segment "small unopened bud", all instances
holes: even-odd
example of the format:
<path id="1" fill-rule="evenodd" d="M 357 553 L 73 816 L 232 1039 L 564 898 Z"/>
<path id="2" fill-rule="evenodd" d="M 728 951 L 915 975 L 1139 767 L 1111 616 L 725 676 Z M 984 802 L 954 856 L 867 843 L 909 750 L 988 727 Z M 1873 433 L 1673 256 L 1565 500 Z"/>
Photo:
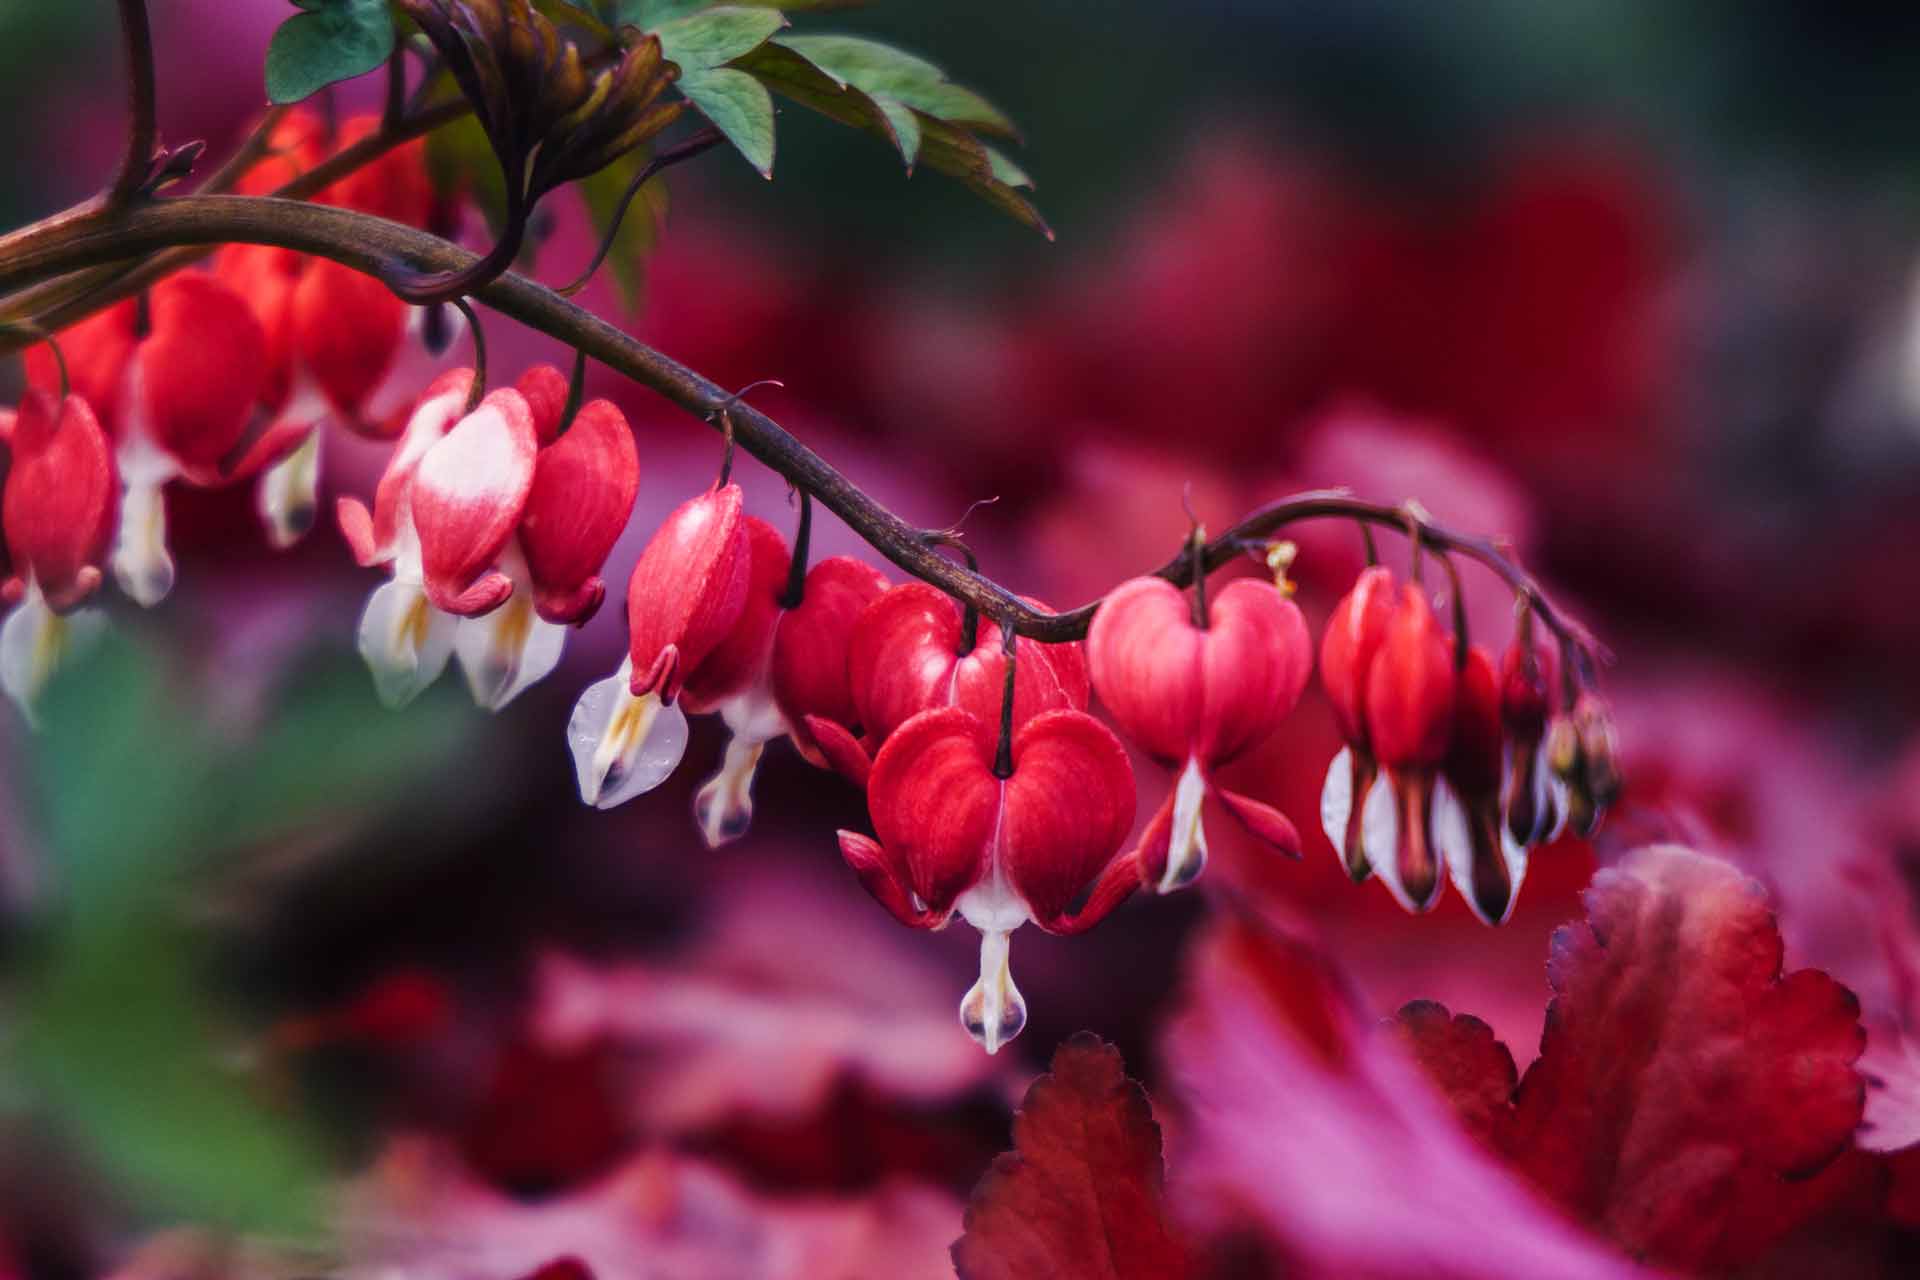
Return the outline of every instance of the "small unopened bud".
<path id="1" fill-rule="evenodd" d="M 1273 577 L 1275 587 L 1284 595 L 1291 599 L 1296 593 L 1298 585 L 1290 578 L 1290 571 L 1298 556 L 1298 544 L 1290 540 L 1280 540 L 1269 544 L 1265 557 L 1265 562 Z"/>
<path id="2" fill-rule="evenodd" d="M 1598 806 L 1609 806 L 1617 797 L 1620 785 L 1617 741 L 1611 714 L 1604 701 L 1593 693 L 1582 694 L 1575 707 L 1572 720 L 1579 737 L 1585 784 Z"/>

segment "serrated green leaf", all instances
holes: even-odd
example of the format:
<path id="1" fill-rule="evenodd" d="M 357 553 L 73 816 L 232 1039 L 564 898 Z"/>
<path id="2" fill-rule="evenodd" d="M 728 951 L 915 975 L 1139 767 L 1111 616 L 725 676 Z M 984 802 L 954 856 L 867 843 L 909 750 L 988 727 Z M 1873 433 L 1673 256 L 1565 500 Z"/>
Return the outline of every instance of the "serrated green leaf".
<path id="1" fill-rule="evenodd" d="M 663 56 L 686 72 L 712 69 L 749 52 L 787 24 L 776 9 L 725 5 L 662 24 L 651 32 L 660 39 Z"/>
<path id="2" fill-rule="evenodd" d="M 851 85 L 840 84 L 805 57 L 785 47 L 782 38 L 775 38 L 732 64 L 747 71 L 782 96 L 841 123 L 866 130 L 898 146 L 898 138 L 887 115 L 871 96 Z M 1054 235 L 1037 208 L 1010 183 L 996 175 L 996 165 L 987 147 L 961 127 L 924 115 L 915 116 L 921 135 L 917 154 L 920 161 L 935 170 L 958 178 L 983 199 L 1050 238 Z"/>
<path id="3" fill-rule="evenodd" d="M 921 142 L 921 129 L 918 119 L 912 109 L 897 100 L 882 94 L 869 94 L 868 97 L 885 122 L 908 169 L 912 169 L 918 158 Z"/>
<path id="4" fill-rule="evenodd" d="M 683 73 L 676 87 L 706 115 L 764 177 L 771 178 L 775 151 L 774 114 L 769 90 L 754 77 L 741 70 L 721 68 Z"/>
<path id="5" fill-rule="evenodd" d="M 285 20 L 270 39 L 265 62 L 265 84 L 270 101 L 285 105 L 305 99 L 325 86 L 375 70 L 392 54 L 396 34 L 387 0 L 293 0 L 304 11 Z"/>
<path id="6" fill-rule="evenodd" d="M 882 43 L 859 37 L 832 35 L 776 36 L 776 42 L 805 58 L 841 86 L 851 86 L 871 95 L 885 95 L 934 118 L 1015 139 L 1019 134 L 1012 121 L 978 93 L 951 83 L 939 68 L 921 58 Z"/>
<path id="7" fill-rule="evenodd" d="M 666 219 L 669 202 L 665 174 L 646 181 L 626 215 L 604 265 L 611 272 L 627 312 L 637 314 L 644 290 L 646 258 L 651 254 Z M 597 237 L 604 238 L 620 199 L 640 167 L 650 159 L 650 149 L 643 146 L 614 161 L 611 165 L 577 184 Z"/>

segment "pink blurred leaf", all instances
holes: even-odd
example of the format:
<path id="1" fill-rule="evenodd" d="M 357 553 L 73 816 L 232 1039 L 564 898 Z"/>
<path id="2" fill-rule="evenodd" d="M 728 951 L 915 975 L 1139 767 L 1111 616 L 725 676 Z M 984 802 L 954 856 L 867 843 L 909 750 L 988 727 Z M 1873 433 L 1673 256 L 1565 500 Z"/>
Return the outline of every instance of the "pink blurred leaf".
<path id="1" fill-rule="evenodd" d="M 965 1234 L 952 1247 L 953 1262 L 962 1280 L 1002 1280 L 1041 1275 L 1116 1280 L 1174 1278 L 1187 1274 L 1191 1264 L 1165 1218 L 1161 1132 L 1143 1088 L 1126 1076 L 1118 1051 L 1085 1031 L 1064 1042 L 1056 1052 L 1049 1072 L 1034 1082 L 1014 1123 L 1015 1150 L 1000 1155 L 975 1189 L 964 1219 Z"/>

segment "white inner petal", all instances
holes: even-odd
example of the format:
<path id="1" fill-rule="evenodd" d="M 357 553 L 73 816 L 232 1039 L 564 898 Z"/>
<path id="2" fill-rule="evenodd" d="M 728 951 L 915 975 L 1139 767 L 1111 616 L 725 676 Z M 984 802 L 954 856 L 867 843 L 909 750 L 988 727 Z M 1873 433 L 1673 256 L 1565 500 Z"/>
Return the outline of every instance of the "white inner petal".
<path id="1" fill-rule="evenodd" d="M 1190 758 L 1178 779 L 1171 825 L 1167 865 L 1157 888 L 1158 893 L 1166 894 L 1192 883 L 1204 869 L 1208 854 L 1202 815 L 1206 783 L 1196 759 Z"/>
<path id="2" fill-rule="evenodd" d="M 322 432 L 317 423 L 297 447 L 285 457 L 274 463 L 261 475 L 256 494 L 257 507 L 272 547 L 284 550 L 298 542 L 312 526 L 316 511 Z"/>
<path id="3" fill-rule="evenodd" d="M 115 578 L 123 593 L 144 607 L 155 606 L 169 594 L 175 581 L 175 566 L 167 547 L 164 485 L 178 474 L 177 464 L 149 440 L 143 431 L 131 429 L 116 453 L 123 486 L 121 511 L 110 562 Z"/>
<path id="4" fill-rule="evenodd" d="M 959 1015 L 964 1030 L 990 1054 L 1017 1036 L 1025 1026 L 1027 1013 L 1023 998 L 1011 978 L 1009 960 L 1009 932 L 995 930 L 981 933 L 980 977 L 960 1003 Z"/>
<path id="5" fill-rule="evenodd" d="M 697 823 L 708 847 L 717 848 L 738 839 L 747 832 L 753 813 L 751 789 L 756 770 L 765 748 L 765 742 L 736 735 L 729 738 L 721 769 L 704 783 L 696 794 L 694 806 Z"/>
<path id="6" fill-rule="evenodd" d="M 509 540 L 499 565 L 514 582 L 514 592 L 504 604 L 483 617 L 459 619 L 453 646 L 475 703 L 485 709 L 496 712 L 556 668 L 564 647 L 567 628 L 541 620 L 535 611 L 529 574 L 516 540 Z"/>
<path id="7" fill-rule="evenodd" d="M 1396 900 L 1409 911 L 1419 911 L 1423 908 L 1410 896 L 1401 881 L 1398 852 L 1399 830 L 1396 794 L 1390 778 L 1384 770 L 1374 780 L 1363 801 L 1362 818 L 1362 848 L 1374 870 Z"/>
<path id="8" fill-rule="evenodd" d="M 1500 923 L 1484 917 L 1474 887 L 1474 845 L 1470 822 L 1464 803 L 1444 776 L 1437 780 L 1433 796 L 1430 827 L 1437 852 L 1454 885 L 1477 916 L 1487 923 Z M 1510 911 L 1512 899 L 1510 895 L 1508 906 Z"/>
<path id="9" fill-rule="evenodd" d="M 630 693 L 631 661 L 628 657 L 614 675 L 590 685 L 577 701 L 568 728 L 568 741 L 583 802 L 607 810 L 662 784 L 683 757 L 687 740 L 686 720 L 678 705 L 663 705 L 653 693 L 636 698 Z"/>
<path id="10" fill-rule="evenodd" d="M 18 705 L 30 726 L 36 726 L 35 705 L 41 692 L 70 651 L 88 642 L 104 625 L 104 615 L 96 609 L 82 610 L 65 617 L 52 613 L 36 583 L 29 580 L 25 597 L 0 626 L 0 689 Z"/>
<path id="11" fill-rule="evenodd" d="M 1344 747 L 1333 759 L 1324 782 L 1320 805 L 1320 816 L 1323 829 L 1337 856 L 1342 858 L 1352 803 L 1352 749 Z"/>
<path id="12" fill-rule="evenodd" d="M 440 676 L 452 651 L 456 633 L 455 618 L 433 607 L 420 584 L 396 578 L 377 588 L 369 598 L 359 626 L 359 650 L 372 672 L 378 697 L 389 708 L 403 707 Z"/>

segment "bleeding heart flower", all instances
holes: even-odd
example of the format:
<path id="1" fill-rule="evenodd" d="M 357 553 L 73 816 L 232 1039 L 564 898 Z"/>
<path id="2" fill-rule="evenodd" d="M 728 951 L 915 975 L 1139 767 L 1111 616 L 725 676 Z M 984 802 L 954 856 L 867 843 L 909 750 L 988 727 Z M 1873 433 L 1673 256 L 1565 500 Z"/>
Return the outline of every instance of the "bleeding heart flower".
<path id="1" fill-rule="evenodd" d="M 1552 775 L 1544 751 L 1555 671 L 1552 650 L 1537 648 L 1523 629 L 1522 635 L 1503 655 L 1500 671 L 1500 713 L 1508 744 L 1502 797 L 1508 835 L 1523 848 L 1552 840 L 1564 825 L 1567 807 L 1564 783 Z"/>
<path id="2" fill-rule="evenodd" d="M 938 589 L 917 581 L 888 589 L 863 610 L 856 621 L 849 644 L 848 669 L 853 705 L 864 736 L 856 737 L 848 725 L 817 716 L 807 723 L 816 745 L 836 769 L 863 786 L 867 781 L 874 753 L 898 726 L 922 710 L 949 705 L 963 707 L 990 724 L 999 724 L 1004 687 L 1005 656 L 1000 638 L 990 626 L 968 639 L 962 607 Z M 1050 709 L 1086 709 L 1090 690 L 1084 651 L 1078 643 L 1044 645 L 1022 636 L 1018 642 L 1013 713 L 1016 726 Z"/>
<path id="3" fill-rule="evenodd" d="M 765 522 L 747 517 L 753 560 L 748 602 L 729 637 L 688 680 L 685 698 L 689 711 L 718 710 L 732 732 L 721 769 L 695 793 L 696 821 L 710 848 L 743 836 L 752 818 L 751 782 L 767 741 L 790 734 L 803 755 L 824 766 L 805 725 L 808 714 L 822 715 L 841 723 L 858 720 L 851 708 L 846 656 L 853 623 L 862 607 L 887 589 L 880 571 L 849 557 L 832 557 L 812 567 L 801 582 L 799 604 L 789 607 L 792 561 L 783 537 Z"/>
<path id="4" fill-rule="evenodd" d="M 1367 717 L 1370 740 L 1383 773 L 1362 804 L 1368 857 L 1393 894 L 1409 909 L 1424 910 L 1434 903 L 1440 884 L 1435 823 L 1457 824 L 1460 820 L 1459 802 L 1438 774 L 1451 746 L 1457 683 L 1453 652 L 1419 583 L 1404 584 L 1368 680 Z M 1446 839 L 1459 840 L 1458 833 L 1450 830 Z"/>
<path id="5" fill-rule="evenodd" d="M 1501 803 L 1505 743 L 1501 694 L 1490 655 L 1473 645 L 1458 673 L 1451 740 L 1443 775 L 1459 802 L 1461 822 L 1434 832 L 1453 883 L 1482 921 L 1489 924 L 1502 924 L 1511 912 L 1527 867 L 1527 847 L 1512 838 L 1503 819 Z"/>
<path id="6" fill-rule="evenodd" d="M 1356 810 L 1364 866 L 1376 871 L 1402 906 L 1418 911 L 1432 907 L 1441 885 L 1440 852 L 1444 847 L 1469 848 L 1464 812 L 1451 786 L 1439 775 L 1452 747 L 1457 678 L 1452 647 L 1418 583 L 1406 583 L 1388 607 L 1392 578 L 1382 569 L 1369 569 L 1334 613 L 1323 648 L 1323 671 L 1338 722 L 1350 745 L 1332 762 L 1322 799 L 1322 820 L 1330 838 L 1342 849 L 1353 836 Z M 1362 755 L 1379 766 L 1380 778 L 1370 777 Z M 1364 713 L 1358 724 L 1348 718 L 1356 708 Z"/>
<path id="7" fill-rule="evenodd" d="M 31 717 L 33 703 L 70 644 L 101 624 L 96 610 L 69 617 L 99 586 L 118 511 L 119 487 L 109 440 L 86 401 L 76 393 L 60 398 L 40 390 L 29 390 L 4 436 L 11 455 L 1 504 L 9 566 L 0 595 L 13 609 L 0 629 L 0 686 Z"/>
<path id="8" fill-rule="evenodd" d="M 770 660 L 790 568 L 790 554 L 784 537 L 767 522 L 748 515 L 743 519 L 749 548 L 749 578 L 744 604 L 729 633 L 686 678 L 682 699 L 684 710 L 695 714 L 718 713 L 731 731 L 721 769 L 698 788 L 694 801 L 696 823 L 710 849 L 743 836 L 752 816 L 751 783 L 766 743 L 784 734 L 786 725 L 773 698 L 770 680 Z"/>
<path id="9" fill-rule="evenodd" d="M 176 477 L 197 485 L 217 485 L 233 478 L 229 462 L 243 440 L 262 382 L 267 338 L 240 294 L 208 274 L 185 271 L 156 283 L 148 293 L 143 328 L 140 304 L 131 300 L 78 324 L 59 337 L 74 389 L 87 399 L 116 443 L 118 470 L 124 490 L 112 568 L 122 591 L 144 606 L 156 605 L 172 588 L 175 567 L 166 547 L 163 487 Z M 59 390 L 60 366 L 44 344 L 28 353 L 29 381 L 43 390 Z"/>
<path id="10" fill-rule="evenodd" d="M 586 621 L 605 596 L 599 571 L 630 515 L 638 481 L 638 461 L 624 416 L 606 400 L 584 405 L 567 431 L 560 433 L 567 381 L 549 365 L 529 370 L 512 391 L 496 393 L 449 427 L 447 396 L 458 391 L 462 408 L 472 375 L 436 382 L 426 402 L 439 405 L 433 414 L 416 414 L 381 481 L 372 515 L 351 499 L 341 503 L 342 526 L 363 565 L 395 560 L 402 547 L 418 550 L 418 578 L 409 571 L 379 627 L 390 641 L 376 670 L 386 667 L 396 697 L 409 698 L 439 673 L 449 650 L 458 658 L 476 704 L 497 711 L 556 667 L 564 645 L 566 623 Z M 434 660 L 425 666 L 408 659 L 407 629 L 385 633 L 386 622 L 412 617 Z M 384 647 L 363 630 L 363 646 Z"/>
<path id="11" fill-rule="evenodd" d="M 628 588 L 629 651 L 617 673 L 590 686 L 577 702 L 567 731 L 583 801 L 598 808 L 611 808 L 662 783 L 679 763 L 686 745 L 686 721 L 678 702 L 684 681 L 727 638 L 748 602 L 752 552 L 739 486 L 731 483 L 714 487 L 678 507 L 658 529 L 634 566 Z"/>
<path id="12" fill-rule="evenodd" d="M 423 554 L 412 511 L 413 488 L 423 459 L 462 416 L 474 376 L 472 369 L 456 369 L 442 375 L 430 387 L 414 411 L 378 485 L 371 513 L 359 500 L 344 496 L 337 504 L 337 521 L 358 563 L 365 567 L 388 566 L 392 578 L 372 593 L 359 624 L 359 649 L 370 667 L 381 702 L 391 707 L 403 706 L 437 678 L 453 650 L 455 619 L 435 607 L 426 592 Z"/>
<path id="13" fill-rule="evenodd" d="M 997 728 L 963 707 L 950 705 L 918 713 L 891 733 L 875 759 L 868 788 L 869 808 L 877 838 L 839 831 L 841 852 L 867 889 L 905 925 L 927 929 L 942 928 L 956 911 L 981 933 L 981 977 L 960 1004 L 962 1026 L 991 1053 L 1021 1031 L 1027 1013 L 1008 969 L 1009 934 L 1029 920 L 1050 933 L 1076 933 L 1091 927 L 1113 910 L 1140 883 L 1135 856 L 1119 854 L 1135 814 L 1134 784 L 1125 749 L 1109 728 L 1083 712 L 1056 708 L 1033 717 L 1012 734 L 1009 769 L 996 772 Z M 1071 916 L 1068 909 L 1091 886 L 1083 907 Z"/>
<path id="14" fill-rule="evenodd" d="M 1270 583 L 1245 578 L 1228 583 L 1198 618 L 1186 594 L 1160 577 L 1140 577 L 1121 584 L 1103 599 L 1089 631 L 1086 650 L 1094 687 L 1124 732 L 1157 761 L 1180 770 L 1179 781 L 1147 828 L 1138 850 L 1142 874 L 1164 894 L 1192 882 L 1206 865 L 1207 843 L 1201 819 L 1202 798 L 1212 794 L 1254 833 L 1290 855 L 1299 856 L 1299 837 L 1292 823 L 1275 808 L 1217 785 L 1210 774 L 1268 736 L 1296 704 L 1312 669 L 1312 644 L 1300 610 Z"/>
<path id="15" fill-rule="evenodd" d="M 544 621 L 565 625 L 582 625 L 595 614 L 606 596 L 601 570 L 630 517 L 638 489 L 639 465 L 632 432 L 623 414 L 612 402 L 602 399 L 583 404 L 568 430 L 550 443 L 543 440 L 517 536 L 532 578 L 534 607 Z"/>
<path id="16" fill-rule="evenodd" d="M 274 546 L 291 546 L 310 527 L 315 509 L 324 421 L 330 417 L 360 434 L 389 439 L 403 427 L 412 404 L 436 372 L 424 340 L 425 310 L 406 305 L 378 280 L 341 265 L 269 246 L 235 245 L 220 250 L 214 271 L 247 299 L 267 336 L 265 375 L 259 404 L 269 421 L 235 470 L 237 475 L 262 474 L 256 503 Z M 432 200 L 421 142 L 394 149 L 320 194 L 316 200 L 417 225 L 426 219 Z M 240 189 L 263 195 L 318 163 L 327 153 L 325 126 L 311 112 L 293 111 L 281 120 L 271 137 L 276 154 L 247 174 Z M 345 147 L 379 129 L 377 115 L 347 120 L 336 141 Z"/>
<path id="17" fill-rule="evenodd" d="M 1367 682 L 1392 610 L 1394 580 L 1390 570 L 1376 566 L 1363 570 L 1351 591 L 1334 607 L 1323 636 L 1320 659 L 1321 680 L 1337 727 L 1347 745 L 1331 762 L 1320 804 L 1324 831 L 1355 882 L 1364 881 L 1371 873 L 1363 837 L 1361 805 L 1354 800 L 1367 796 L 1379 769 L 1369 738 L 1366 717 Z"/>

